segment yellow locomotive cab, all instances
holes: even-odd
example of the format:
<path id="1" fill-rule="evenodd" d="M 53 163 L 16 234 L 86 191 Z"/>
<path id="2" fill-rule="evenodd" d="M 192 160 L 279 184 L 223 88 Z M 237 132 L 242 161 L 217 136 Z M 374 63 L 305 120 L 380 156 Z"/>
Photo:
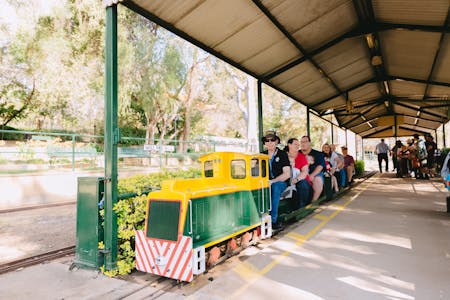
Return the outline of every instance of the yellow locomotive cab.
<path id="1" fill-rule="evenodd" d="M 205 249 L 257 228 L 262 228 L 258 231 L 261 238 L 271 237 L 271 229 L 269 213 L 270 209 L 270 196 L 268 178 L 268 156 L 261 154 L 248 154 L 228 152 L 218 152 L 202 156 L 199 160 L 202 165 L 202 177 L 195 179 L 176 179 L 163 182 L 161 190 L 150 193 L 148 200 L 145 231 L 137 231 L 136 244 L 136 266 L 139 270 L 185 281 L 191 281 L 194 275 L 202 273 L 205 269 L 206 262 Z"/>

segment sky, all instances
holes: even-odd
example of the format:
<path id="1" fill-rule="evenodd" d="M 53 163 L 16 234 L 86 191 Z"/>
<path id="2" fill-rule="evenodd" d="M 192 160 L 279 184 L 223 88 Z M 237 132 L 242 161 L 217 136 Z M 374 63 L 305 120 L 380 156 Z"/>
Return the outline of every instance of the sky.
<path id="1" fill-rule="evenodd" d="M 13 1 L 4 0 L 0 0 L 0 24 L 7 24 L 10 30 L 14 32 L 17 28 L 18 24 L 22 22 L 26 22 L 26 13 L 16 12 L 16 9 L 9 3 Z M 32 3 L 32 6 L 34 6 L 33 12 L 36 17 L 42 15 L 49 14 L 54 6 L 58 3 L 64 2 L 63 1 L 53 0 L 29 0 L 29 3 Z"/>

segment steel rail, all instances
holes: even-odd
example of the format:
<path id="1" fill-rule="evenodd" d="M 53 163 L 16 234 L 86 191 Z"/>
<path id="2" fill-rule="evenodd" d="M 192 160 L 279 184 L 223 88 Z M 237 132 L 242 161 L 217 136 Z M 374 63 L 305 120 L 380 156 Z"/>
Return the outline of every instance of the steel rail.
<path id="1" fill-rule="evenodd" d="M 51 251 L 41 254 L 9 262 L 0 265 L 0 274 L 7 273 L 18 269 L 27 267 L 58 258 L 75 253 L 75 245 Z"/>

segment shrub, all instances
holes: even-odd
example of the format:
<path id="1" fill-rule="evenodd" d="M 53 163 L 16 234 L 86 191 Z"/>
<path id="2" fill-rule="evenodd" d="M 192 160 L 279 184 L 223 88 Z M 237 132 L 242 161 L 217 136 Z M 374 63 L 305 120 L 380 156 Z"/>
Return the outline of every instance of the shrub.
<path id="1" fill-rule="evenodd" d="M 135 230 L 140 230 L 144 228 L 147 199 L 147 195 L 141 193 L 151 190 L 160 189 L 163 180 L 179 178 L 193 178 L 200 177 L 201 171 L 197 169 L 190 169 L 185 171 L 164 171 L 160 173 L 156 173 L 145 175 L 136 175 L 128 178 L 122 179 L 118 182 L 118 194 L 121 195 L 131 193 L 136 193 L 136 196 L 118 201 L 114 208 L 117 215 L 118 248 L 117 269 L 110 271 L 105 271 L 102 266 L 102 271 L 109 276 L 122 275 L 130 273 L 135 267 Z"/>
<path id="2" fill-rule="evenodd" d="M 356 160 L 355 163 L 355 175 L 356 177 L 360 177 L 364 175 L 365 169 L 364 161 L 362 160 Z"/>

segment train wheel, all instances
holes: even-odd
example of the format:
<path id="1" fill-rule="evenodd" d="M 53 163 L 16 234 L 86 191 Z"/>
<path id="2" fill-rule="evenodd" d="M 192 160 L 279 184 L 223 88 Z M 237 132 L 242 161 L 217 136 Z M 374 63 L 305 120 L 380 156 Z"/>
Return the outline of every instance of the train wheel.
<path id="1" fill-rule="evenodd" d="M 216 247 L 211 248 L 208 252 L 209 255 L 207 264 L 208 268 L 209 268 L 217 264 L 221 255 L 221 251 L 219 247 L 215 246 Z"/>
<path id="2" fill-rule="evenodd" d="M 252 241 L 252 234 L 248 232 L 246 232 L 241 238 L 241 247 L 243 248 L 247 248 L 250 244 L 251 239 Z"/>
<path id="3" fill-rule="evenodd" d="M 235 238 L 233 238 L 228 241 L 227 246 L 226 254 L 229 256 L 233 255 L 238 248 L 238 246 Z"/>

